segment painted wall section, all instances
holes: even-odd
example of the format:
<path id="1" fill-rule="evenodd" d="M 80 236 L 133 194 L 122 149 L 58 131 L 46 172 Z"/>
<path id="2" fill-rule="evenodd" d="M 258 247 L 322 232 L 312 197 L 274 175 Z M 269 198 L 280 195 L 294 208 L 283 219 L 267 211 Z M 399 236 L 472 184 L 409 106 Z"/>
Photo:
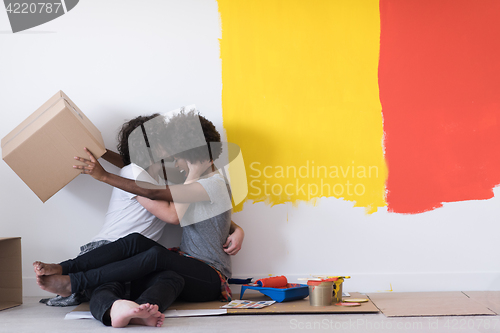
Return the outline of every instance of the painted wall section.
<path id="1" fill-rule="evenodd" d="M 381 40 L 379 76 L 380 92 L 384 120 L 386 156 L 388 166 L 387 199 L 389 211 L 400 213 L 419 213 L 440 207 L 445 202 L 493 198 L 493 186 L 500 184 L 500 155 L 497 150 L 500 145 L 500 45 L 498 37 L 500 33 L 500 2 L 495 0 L 490 1 L 446 0 L 380 0 L 381 22 Z"/>
<path id="2" fill-rule="evenodd" d="M 222 93 L 223 121 L 228 140 L 240 145 L 245 161 L 249 186 L 248 200 L 268 202 L 273 205 L 286 202 L 311 201 L 319 197 L 335 197 L 354 202 L 356 207 L 364 207 L 370 213 L 385 205 L 385 184 L 387 172 L 382 147 L 383 129 L 377 77 L 378 71 L 380 22 L 378 1 L 258 0 L 218 0 L 222 29 L 221 49 L 223 89 Z"/>

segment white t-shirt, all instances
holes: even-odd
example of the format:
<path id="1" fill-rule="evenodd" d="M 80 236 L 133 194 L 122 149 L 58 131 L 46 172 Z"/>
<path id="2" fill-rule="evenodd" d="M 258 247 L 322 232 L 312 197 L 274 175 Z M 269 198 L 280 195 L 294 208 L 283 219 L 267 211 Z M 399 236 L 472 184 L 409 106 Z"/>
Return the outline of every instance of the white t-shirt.
<path id="1" fill-rule="evenodd" d="M 113 188 L 111 197 L 106 215 L 104 224 L 100 232 L 92 240 L 92 242 L 103 240 L 114 241 L 131 233 L 137 232 L 155 241 L 159 240 L 162 234 L 165 223 L 144 208 L 136 199 L 136 195 L 117 188 Z M 134 179 L 139 174 L 141 174 L 140 180 L 147 181 L 154 184 L 158 183 L 141 168 L 134 164 L 130 164 L 122 168 L 119 175 L 125 178 Z"/>

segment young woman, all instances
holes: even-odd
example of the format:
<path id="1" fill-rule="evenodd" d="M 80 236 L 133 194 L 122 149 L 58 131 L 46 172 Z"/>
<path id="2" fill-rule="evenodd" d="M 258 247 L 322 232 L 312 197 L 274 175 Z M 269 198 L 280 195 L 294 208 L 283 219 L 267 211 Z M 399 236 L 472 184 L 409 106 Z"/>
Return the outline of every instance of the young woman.
<path id="1" fill-rule="evenodd" d="M 160 189 L 149 189 L 138 186 L 135 181 L 106 172 L 88 150 L 89 159 L 75 158 L 86 165 L 75 167 L 101 181 L 144 198 L 143 206 L 158 217 L 155 210 L 168 213 L 168 209 L 175 209 L 182 226 L 184 217 L 197 222 L 184 226 L 179 251 L 172 251 L 139 234 L 133 234 L 71 260 L 58 264 L 43 264 L 44 275 L 39 275 L 37 279 L 41 288 L 64 296 L 81 290 L 96 288 L 91 299 L 91 310 L 95 317 L 107 324 L 122 326 L 126 325 L 128 316 L 113 320 L 113 307 L 123 300 L 123 295 L 110 284 L 147 279 L 149 283 L 138 299 L 145 304 L 158 306 L 160 312 L 164 311 L 178 296 L 187 301 L 208 301 L 222 298 L 230 300 L 230 291 L 227 284 L 227 278 L 231 276 L 231 261 L 223 246 L 228 238 L 231 222 L 231 202 L 228 185 L 224 179 L 213 166 L 213 162 L 221 153 L 220 147 L 211 150 L 207 149 L 210 142 L 220 142 L 220 136 L 212 123 L 205 118 L 191 111 L 187 113 L 182 112 L 168 121 L 166 129 L 176 162 L 176 167 L 187 176 L 184 184 L 164 187 Z M 178 148 L 189 139 L 195 129 L 190 125 L 200 123 L 207 146 L 185 151 Z M 166 207 L 162 206 L 165 201 L 175 203 Z M 217 216 L 213 212 L 221 212 Z"/>

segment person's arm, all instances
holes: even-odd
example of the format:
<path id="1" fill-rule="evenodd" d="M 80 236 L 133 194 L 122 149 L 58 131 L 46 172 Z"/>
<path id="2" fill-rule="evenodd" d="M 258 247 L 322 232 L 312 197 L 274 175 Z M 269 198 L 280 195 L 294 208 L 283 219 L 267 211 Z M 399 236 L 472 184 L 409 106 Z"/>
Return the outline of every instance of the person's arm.
<path id="1" fill-rule="evenodd" d="M 235 232 L 238 228 L 242 230 L 243 230 L 242 228 L 233 221 L 231 219 L 231 223 L 229 233 L 231 234 Z"/>
<path id="2" fill-rule="evenodd" d="M 203 201 L 209 201 L 210 199 L 206 191 L 200 183 L 196 182 L 189 184 L 166 186 L 156 186 L 145 182 L 142 184 L 146 187 L 138 186 L 134 180 L 127 179 L 108 172 L 103 168 L 91 152 L 86 148 L 84 148 L 88 155 L 90 160 L 79 157 L 74 157 L 77 160 L 86 164 L 84 165 L 73 165 L 74 168 L 82 170 L 81 173 L 90 175 L 97 180 L 104 182 L 110 185 L 121 189 L 127 192 L 153 200 L 160 200 L 172 202 L 175 198 L 176 203 L 187 203 Z"/>
<path id="3" fill-rule="evenodd" d="M 104 155 L 100 156 L 102 158 L 108 162 L 119 168 L 123 168 L 125 165 L 122 160 L 121 155 L 115 152 L 108 149 L 107 149 Z M 180 172 L 177 169 L 169 167 L 165 167 L 166 174 L 169 176 L 168 179 L 171 182 L 177 184 L 182 184 L 184 180 L 184 178 Z"/>
<path id="4" fill-rule="evenodd" d="M 179 224 L 183 217 L 189 207 L 190 203 L 174 203 L 158 200 L 152 200 L 139 196 L 138 195 L 137 200 L 144 208 L 157 217 L 167 223 L 172 224 Z M 210 165 L 210 163 L 204 162 L 193 163 L 187 162 L 189 170 L 188 175 L 184 183 L 185 184 L 189 184 L 196 181 Z"/>
<path id="5" fill-rule="evenodd" d="M 232 221 L 231 220 L 230 234 L 227 239 L 225 244 L 223 245 L 224 249 L 224 251 L 230 255 L 236 255 L 239 251 L 241 249 L 242 243 L 244 239 L 244 232 L 242 228 Z"/>
<path id="6" fill-rule="evenodd" d="M 140 196 L 135 197 L 139 203 L 147 210 L 161 220 L 167 223 L 175 225 L 179 224 L 180 220 L 177 214 L 176 208 L 172 202 L 163 201 L 159 200 L 153 200 Z"/>
<path id="7" fill-rule="evenodd" d="M 187 160 L 188 170 L 188 174 L 184 183 L 184 185 L 194 184 L 201 176 L 212 164 L 212 162 L 208 161 L 192 163 Z M 181 221 L 186 212 L 190 205 L 190 203 L 184 203 L 174 202 L 175 210 L 176 210 L 179 221 Z M 200 183 L 195 183 L 199 186 L 202 187 Z M 203 187 L 203 190 L 206 194 L 206 191 Z M 174 194 L 175 196 L 175 191 Z"/>
<path id="8" fill-rule="evenodd" d="M 106 150 L 106 152 L 101 156 L 103 159 L 119 168 L 123 168 L 125 166 L 121 157 L 121 155 L 115 152 L 110 150 Z"/>

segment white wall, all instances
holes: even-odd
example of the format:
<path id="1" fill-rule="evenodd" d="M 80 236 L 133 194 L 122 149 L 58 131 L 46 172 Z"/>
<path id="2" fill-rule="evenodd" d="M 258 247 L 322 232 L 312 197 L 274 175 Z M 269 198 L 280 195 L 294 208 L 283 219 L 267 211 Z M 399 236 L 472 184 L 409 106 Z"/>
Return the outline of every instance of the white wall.
<path id="1" fill-rule="evenodd" d="M 64 90 L 102 132 L 107 147 L 115 149 L 117 130 L 124 121 L 140 114 L 169 111 L 180 106 L 194 103 L 223 133 L 221 102 L 221 68 L 218 39 L 221 35 L 216 1 L 200 0 L 157 1 L 83 0 L 69 13 L 51 22 L 24 32 L 11 34 L 6 12 L 0 9 L 0 137 L 4 136 L 58 90 Z M 320 199 L 315 206 L 309 203 L 269 207 L 262 203 L 246 203 L 243 211 L 232 218 L 246 230 L 246 236 L 243 249 L 233 260 L 235 277 L 264 277 L 269 274 L 286 275 L 291 280 L 311 274 L 336 274 L 353 276 L 345 285 L 345 290 L 363 292 L 389 290 L 391 285 L 394 291 L 443 290 L 500 290 L 500 243 L 496 239 L 500 231 L 500 193 L 498 189 L 493 200 L 450 203 L 435 211 L 417 215 L 390 214 L 382 210 L 371 215 L 364 215 L 364 209 L 353 208 L 351 203 L 336 199 Z M 81 175 L 43 205 L 29 189 L 4 162 L 0 162 L 0 237 L 22 236 L 24 295 L 44 295 L 35 284 L 31 263 L 36 260 L 55 262 L 75 256 L 80 245 L 88 242 L 99 231 L 112 188 Z M 177 241 L 179 229 L 169 228 L 162 242 L 169 245 Z M 106 169 L 117 171 L 104 162 Z"/>

